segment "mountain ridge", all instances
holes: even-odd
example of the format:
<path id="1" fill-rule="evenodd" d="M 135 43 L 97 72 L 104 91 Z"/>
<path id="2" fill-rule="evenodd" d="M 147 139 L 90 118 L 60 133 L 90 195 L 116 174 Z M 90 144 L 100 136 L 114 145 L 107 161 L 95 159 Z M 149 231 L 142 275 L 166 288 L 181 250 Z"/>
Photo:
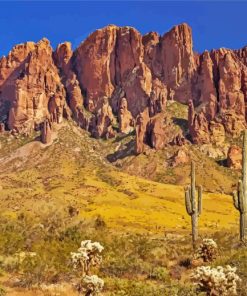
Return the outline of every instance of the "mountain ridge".
<path id="1" fill-rule="evenodd" d="M 81 128 L 88 130 L 95 138 L 108 138 L 115 137 L 117 133 L 126 134 L 136 130 L 136 153 L 143 153 L 148 145 L 158 150 L 168 145 L 177 145 L 182 146 L 188 141 L 199 145 L 211 143 L 217 145 L 226 141 L 228 136 L 237 138 L 246 127 L 247 75 L 247 47 L 238 50 L 220 49 L 200 54 L 193 52 L 192 30 L 186 23 L 182 23 L 161 36 L 154 32 L 143 35 L 132 27 L 121 27 L 110 25 L 93 32 L 73 51 L 69 42 L 60 43 L 54 51 L 45 37 L 37 43 L 29 42 L 15 46 L 6 57 L 0 58 L 0 108 L 1 130 L 5 129 L 19 133 L 28 133 L 34 129 L 41 129 L 45 120 L 58 123 L 67 118 L 73 118 Z M 167 114 L 165 105 L 169 102 L 177 101 L 189 106 L 188 117 L 188 132 L 181 130 L 174 132 L 173 123 Z"/>

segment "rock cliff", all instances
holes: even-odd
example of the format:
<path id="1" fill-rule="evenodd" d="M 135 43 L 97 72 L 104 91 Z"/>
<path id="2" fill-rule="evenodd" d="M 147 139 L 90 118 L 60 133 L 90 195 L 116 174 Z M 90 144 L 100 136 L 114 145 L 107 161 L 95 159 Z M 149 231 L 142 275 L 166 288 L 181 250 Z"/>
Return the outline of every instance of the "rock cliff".
<path id="1" fill-rule="evenodd" d="M 29 42 L 15 46 L 6 57 L 0 58 L 0 117 L 1 129 L 27 133 L 33 129 L 44 129 L 45 122 L 58 124 L 65 118 L 72 118 L 81 127 L 87 130 L 95 137 L 114 137 L 118 132 L 127 134 L 136 129 L 136 153 L 143 152 L 146 145 L 156 149 L 162 149 L 165 145 L 184 144 L 186 136 L 193 143 L 198 144 L 213 143 L 218 144 L 224 142 L 227 136 L 238 137 L 246 125 L 247 79 L 247 47 L 237 50 L 221 49 L 204 52 L 200 54 L 193 51 L 192 30 L 186 23 L 173 28 L 162 36 L 155 32 L 151 32 L 143 36 L 134 28 L 111 25 L 95 31 L 73 51 L 70 42 L 62 43 L 53 51 L 48 40 L 44 38 L 37 43 Z M 188 135 L 184 134 L 176 129 L 166 110 L 167 101 L 175 101 L 188 105 Z"/>

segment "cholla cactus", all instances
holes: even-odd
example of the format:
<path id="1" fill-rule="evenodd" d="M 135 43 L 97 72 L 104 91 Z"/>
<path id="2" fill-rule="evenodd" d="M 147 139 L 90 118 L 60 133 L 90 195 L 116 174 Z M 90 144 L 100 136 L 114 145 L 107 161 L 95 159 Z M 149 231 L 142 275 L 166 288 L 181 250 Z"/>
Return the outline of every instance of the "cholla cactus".
<path id="1" fill-rule="evenodd" d="M 210 266 L 203 266 L 196 269 L 192 275 L 192 278 L 197 285 L 210 296 L 230 296 L 237 295 L 237 284 L 241 281 L 240 277 L 236 273 L 236 268 L 228 265 L 224 269 L 221 265 L 215 268 L 211 268 Z"/>
<path id="2" fill-rule="evenodd" d="M 104 248 L 101 244 L 97 242 L 93 242 L 90 240 L 86 240 L 81 242 L 81 246 L 77 252 L 71 252 L 71 257 L 74 268 L 82 269 L 82 278 L 81 282 L 78 286 L 78 291 L 81 292 L 81 291 L 85 292 L 85 296 L 91 296 L 100 295 L 101 289 L 102 291 L 105 282 L 96 275 L 89 275 L 91 266 L 97 266 L 102 262 L 102 258 L 100 254 Z"/>
<path id="3" fill-rule="evenodd" d="M 202 243 L 199 246 L 195 252 L 194 257 L 194 259 L 202 259 L 204 263 L 205 262 L 210 262 L 214 260 L 217 256 L 218 252 L 218 247 L 216 242 L 212 239 L 203 239 Z"/>
<path id="4" fill-rule="evenodd" d="M 84 274 L 88 275 L 90 267 L 93 266 L 99 265 L 102 261 L 102 257 L 100 255 L 104 248 L 100 243 L 96 242 L 91 242 L 91 240 L 86 240 L 81 242 L 81 246 L 78 250 L 77 252 L 71 252 L 71 257 L 74 269 L 75 268 L 81 268 L 83 273 Z"/>
<path id="5" fill-rule="evenodd" d="M 82 289 L 85 293 L 85 296 L 91 296 L 100 295 L 100 293 L 103 289 L 104 285 L 104 281 L 96 275 L 91 275 L 93 276 L 87 276 L 83 277 L 81 285 Z"/>

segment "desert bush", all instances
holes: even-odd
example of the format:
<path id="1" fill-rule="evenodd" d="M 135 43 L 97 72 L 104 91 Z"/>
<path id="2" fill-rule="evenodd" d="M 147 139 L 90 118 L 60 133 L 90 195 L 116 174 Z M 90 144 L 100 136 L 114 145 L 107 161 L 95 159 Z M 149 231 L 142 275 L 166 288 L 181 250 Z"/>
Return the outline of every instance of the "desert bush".
<path id="1" fill-rule="evenodd" d="M 95 220 L 95 228 L 98 229 L 102 229 L 106 227 L 106 223 L 103 218 L 99 215 Z"/>
<path id="2" fill-rule="evenodd" d="M 206 292 L 209 296 L 220 296 L 218 295 L 226 296 L 230 296 L 237 295 L 237 284 L 241 281 L 240 277 L 236 273 L 236 268 L 228 265 L 225 268 L 221 266 L 214 268 L 207 266 L 198 267 L 193 273 L 192 276 L 193 281 L 199 286 L 201 290 Z"/>
<path id="3" fill-rule="evenodd" d="M 166 283 L 170 282 L 169 273 L 167 269 L 163 267 L 155 267 L 151 272 L 149 276 L 150 279 L 166 282 Z"/>
<path id="4" fill-rule="evenodd" d="M 200 259 L 204 261 L 202 262 L 210 262 L 217 258 L 218 252 L 218 247 L 216 242 L 212 239 L 203 239 L 202 243 L 199 246 L 196 250 L 194 255 L 194 259 Z"/>
<path id="5" fill-rule="evenodd" d="M 192 296 L 196 295 L 194 287 L 186 285 L 180 285 L 174 282 L 170 284 L 162 283 L 164 284 L 153 284 L 152 282 L 146 281 L 145 282 L 137 279 L 133 279 L 129 280 L 125 279 L 112 278 L 107 281 L 107 288 L 108 286 L 111 292 L 108 294 L 111 296 L 169 296 L 173 295 L 180 296 Z"/>

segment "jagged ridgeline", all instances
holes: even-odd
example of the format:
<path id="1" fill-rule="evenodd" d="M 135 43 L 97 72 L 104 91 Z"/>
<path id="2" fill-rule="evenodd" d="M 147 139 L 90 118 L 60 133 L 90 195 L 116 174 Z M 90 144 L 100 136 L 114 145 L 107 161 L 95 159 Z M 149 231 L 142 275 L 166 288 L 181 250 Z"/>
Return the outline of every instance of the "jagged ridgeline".
<path id="1" fill-rule="evenodd" d="M 208 51 L 199 54 L 193 51 L 191 28 L 185 23 L 173 28 L 161 37 L 155 31 L 142 36 L 135 28 L 110 25 L 94 32 L 73 51 L 69 42 L 61 43 L 54 51 L 46 38 L 37 43 L 29 42 L 15 46 L 7 56 L 0 59 L 0 112 L 1 130 L 7 129 L 28 134 L 32 129 L 41 129 L 44 121 L 48 120 L 50 125 L 55 122 L 60 123 L 65 119 L 71 118 L 97 138 L 112 138 L 118 133 L 129 133 L 136 129 L 136 153 L 142 153 L 147 145 L 159 150 L 168 144 L 184 145 L 186 137 L 195 144 L 224 142 L 227 136 L 238 137 L 246 125 L 245 114 L 245 102 L 247 98 L 247 47 L 237 50 L 223 49 Z M 167 101 L 174 101 L 189 105 L 188 130 L 176 129 L 166 111 Z"/>

